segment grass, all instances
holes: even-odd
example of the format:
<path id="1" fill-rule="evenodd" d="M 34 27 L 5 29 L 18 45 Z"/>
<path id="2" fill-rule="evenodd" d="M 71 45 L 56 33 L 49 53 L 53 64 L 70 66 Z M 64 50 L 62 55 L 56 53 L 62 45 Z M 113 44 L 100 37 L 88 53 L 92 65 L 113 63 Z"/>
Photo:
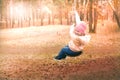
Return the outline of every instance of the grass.
<path id="1" fill-rule="evenodd" d="M 120 36 L 119 38 L 120 32 L 115 32 L 111 33 L 111 31 L 108 35 L 108 30 L 106 35 L 105 32 L 101 34 L 100 30 L 99 28 L 99 33 L 94 34 L 90 34 L 92 38 L 89 44 L 85 47 L 84 52 L 85 53 L 80 56 L 71 58 L 72 57 L 67 57 L 66 60 L 58 61 L 53 60 L 53 57 L 58 54 L 59 50 L 68 43 L 69 39 L 68 33 L 69 29 L 69 26 L 65 26 L 57 25 L 56 26 L 48 25 L 50 26 L 36 27 L 9 29 L 4 29 L 0 30 L 0 80 L 119 80 L 120 78 L 120 50 Z M 103 31 L 103 28 L 101 28 L 101 31 Z"/>

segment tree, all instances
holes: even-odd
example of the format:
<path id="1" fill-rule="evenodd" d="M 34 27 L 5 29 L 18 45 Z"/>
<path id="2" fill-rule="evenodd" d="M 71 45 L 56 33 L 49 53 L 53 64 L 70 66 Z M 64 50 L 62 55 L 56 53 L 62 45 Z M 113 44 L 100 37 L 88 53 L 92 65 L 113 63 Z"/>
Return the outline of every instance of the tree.
<path id="1" fill-rule="evenodd" d="M 94 13 L 93 17 L 94 16 L 93 21 L 94 25 L 93 23 L 93 28 L 92 32 L 96 33 L 97 22 L 98 18 L 97 7 L 97 5 L 98 1 L 95 1 L 93 7 L 94 5 L 93 11 L 94 9 Z"/>
<path id="2" fill-rule="evenodd" d="M 0 21 L 3 19 L 2 18 L 2 0 L 0 0 Z M 0 27 L 1 25 L 1 21 L 0 23 Z"/>
<path id="3" fill-rule="evenodd" d="M 108 1 L 108 2 L 111 7 L 113 11 L 113 13 L 117 22 L 117 23 L 120 28 L 120 24 L 117 12 L 116 10 L 110 1 Z M 115 1 L 116 1 L 117 0 L 115 0 Z"/>
<path id="4" fill-rule="evenodd" d="M 92 24 L 93 20 L 92 13 L 92 7 L 93 1 L 91 0 L 89 0 L 89 32 L 92 32 Z"/>
<path id="5" fill-rule="evenodd" d="M 62 24 L 62 18 L 64 11 L 63 13 L 63 8 L 65 8 L 65 4 L 64 0 L 53 0 L 54 5 L 57 9 L 59 12 L 58 16 L 59 14 L 58 18 L 59 17 L 60 24 Z"/>
<path id="6" fill-rule="evenodd" d="M 96 30 L 98 18 L 98 10 L 97 6 L 98 4 L 98 0 L 92 1 L 94 0 L 89 0 L 89 10 L 88 11 L 89 15 L 88 13 L 89 17 L 89 32 L 92 33 L 96 33 Z"/>

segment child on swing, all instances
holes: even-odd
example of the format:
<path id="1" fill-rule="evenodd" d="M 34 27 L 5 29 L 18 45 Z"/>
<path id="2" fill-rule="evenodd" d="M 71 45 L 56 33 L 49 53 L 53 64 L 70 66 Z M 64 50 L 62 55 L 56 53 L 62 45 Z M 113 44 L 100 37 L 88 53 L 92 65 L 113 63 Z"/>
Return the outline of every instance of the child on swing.
<path id="1" fill-rule="evenodd" d="M 77 13 L 75 13 L 76 15 L 75 14 L 76 18 L 76 25 L 73 24 L 70 28 L 70 36 L 71 40 L 69 41 L 68 45 L 67 45 L 61 49 L 57 56 L 54 57 L 55 60 L 60 60 L 64 59 L 68 56 L 74 57 L 79 56 L 82 52 L 83 54 L 83 49 L 85 45 L 89 42 L 90 38 L 90 35 L 87 35 L 86 32 L 87 24 L 83 21 L 79 21 L 81 20 L 77 17 L 79 17 Z"/>

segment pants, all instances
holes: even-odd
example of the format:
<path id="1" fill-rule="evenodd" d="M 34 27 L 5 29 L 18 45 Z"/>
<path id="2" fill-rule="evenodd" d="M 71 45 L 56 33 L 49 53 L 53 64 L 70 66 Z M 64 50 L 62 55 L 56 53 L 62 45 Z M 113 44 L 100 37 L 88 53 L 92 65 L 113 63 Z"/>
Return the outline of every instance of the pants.
<path id="1" fill-rule="evenodd" d="M 64 59 L 68 56 L 73 57 L 78 56 L 83 52 L 81 51 L 77 52 L 71 51 L 73 50 L 70 50 L 69 46 L 66 46 L 62 48 L 57 57 L 56 55 L 57 60 L 58 59 Z"/>

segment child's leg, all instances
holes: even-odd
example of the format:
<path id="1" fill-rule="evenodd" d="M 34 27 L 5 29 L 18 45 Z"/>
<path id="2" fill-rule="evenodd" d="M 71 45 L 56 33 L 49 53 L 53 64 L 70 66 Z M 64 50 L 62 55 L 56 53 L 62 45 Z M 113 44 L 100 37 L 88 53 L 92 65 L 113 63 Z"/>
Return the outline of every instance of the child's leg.
<path id="1" fill-rule="evenodd" d="M 69 56 L 73 57 L 81 55 L 83 52 L 82 50 L 77 52 L 72 51 L 68 46 L 67 50 L 66 55 Z"/>
<path id="2" fill-rule="evenodd" d="M 59 53 L 55 58 L 56 59 L 60 59 L 58 60 L 62 59 L 65 59 L 67 55 L 65 54 L 69 52 L 68 49 L 70 47 L 66 46 L 64 47 L 63 47 Z"/>
<path id="3" fill-rule="evenodd" d="M 60 59 L 65 59 L 67 55 L 68 56 L 75 57 L 75 56 L 79 56 L 82 52 L 83 51 L 75 52 L 74 52 L 71 50 L 70 49 L 68 46 L 64 46 L 66 47 L 62 48 L 58 55 L 58 56 L 55 57 L 55 59 L 62 60 Z"/>
<path id="4" fill-rule="evenodd" d="M 75 57 L 80 55 L 84 52 L 82 51 L 76 52 L 70 51 L 72 52 L 67 53 L 68 56 Z"/>

